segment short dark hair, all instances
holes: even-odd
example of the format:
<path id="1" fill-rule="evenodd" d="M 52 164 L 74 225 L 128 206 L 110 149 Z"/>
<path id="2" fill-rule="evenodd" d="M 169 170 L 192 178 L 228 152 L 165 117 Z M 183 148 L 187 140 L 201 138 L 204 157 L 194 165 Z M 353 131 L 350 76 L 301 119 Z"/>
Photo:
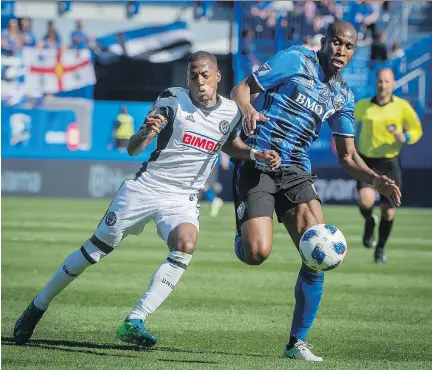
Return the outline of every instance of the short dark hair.
<path id="1" fill-rule="evenodd" d="M 196 61 L 205 59 L 208 60 L 216 66 L 216 68 L 218 68 L 218 64 L 217 59 L 214 54 L 204 51 L 198 51 L 189 56 L 188 61 L 187 59 L 188 64 Z"/>

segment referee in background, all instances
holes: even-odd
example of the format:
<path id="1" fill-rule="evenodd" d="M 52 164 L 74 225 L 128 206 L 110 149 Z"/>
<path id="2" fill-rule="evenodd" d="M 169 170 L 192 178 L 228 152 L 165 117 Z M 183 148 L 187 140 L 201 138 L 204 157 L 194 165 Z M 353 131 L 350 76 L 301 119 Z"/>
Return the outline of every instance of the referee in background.
<path id="1" fill-rule="evenodd" d="M 360 100 L 355 107 L 356 131 L 356 143 L 358 152 L 368 166 L 378 173 L 388 176 L 402 189 L 402 172 L 399 154 L 405 144 L 414 144 L 422 137 L 421 123 L 415 111 L 407 101 L 393 95 L 395 84 L 393 71 L 387 67 L 378 71 L 376 79 L 376 96 L 371 99 Z M 374 258 L 376 263 L 386 263 L 386 258 L 384 248 L 391 231 L 395 215 L 395 208 L 386 197 L 380 195 L 381 217 L 379 225 L 379 235 L 377 244 L 374 238 L 374 230 L 378 220 L 377 216 L 372 213 L 376 197 L 376 192 L 369 184 L 357 182 L 357 187 L 359 194 L 359 203 L 360 211 L 365 220 L 363 243 L 366 248 L 372 248 L 376 246 Z"/>

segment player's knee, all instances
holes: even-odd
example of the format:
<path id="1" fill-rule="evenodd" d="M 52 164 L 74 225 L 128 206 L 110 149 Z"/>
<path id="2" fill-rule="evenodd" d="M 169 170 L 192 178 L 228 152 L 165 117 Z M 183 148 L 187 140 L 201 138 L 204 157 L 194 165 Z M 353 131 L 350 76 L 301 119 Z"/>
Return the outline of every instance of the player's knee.
<path id="1" fill-rule="evenodd" d="M 188 254 L 193 254 L 196 245 L 196 241 L 192 239 L 188 238 L 179 238 L 176 242 L 174 246 L 174 250 L 182 252 Z"/>
<path id="2" fill-rule="evenodd" d="M 244 247 L 244 259 L 246 264 L 253 265 L 259 265 L 263 263 L 269 256 L 271 251 L 271 245 L 269 245 L 263 241 L 258 240 L 251 242 L 246 241 Z"/>
<path id="3" fill-rule="evenodd" d="M 395 215 L 395 208 L 389 207 L 383 207 L 381 210 L 381 215 L 383 219 L 387 221 L 391 221 L 394 219 Z"/>
<path id="4" fill-rule="evenodd" d="M 368 209 L 372 207 L 373 207 L 374 203 L 375 200 L 373 198 L 373 200 L 368 197 L 363 196 L 365 197 L 359 197 L 359 206 L 364 209 Z"/>
<path id="5" fill-rule="evenodd" d="M 114 250 L 114 248 L 105 243 L 99 239 L 94 235 L 90 239 L 85 242 L 81 248 L 81 251 L 83 255 L 91 264 L 95 264 L 99 262 L 102 258 L 106 256 Z"/>
<path id="6" fill-rule="evenodd" d="M 375 193 L 372 189 L 366 188 L 360 190 L 359 194 L 359 198 L 358 203 L 359 201 L 359 206 L 364 209 L 368 209 L 374 206 L 375 200 Z"/>

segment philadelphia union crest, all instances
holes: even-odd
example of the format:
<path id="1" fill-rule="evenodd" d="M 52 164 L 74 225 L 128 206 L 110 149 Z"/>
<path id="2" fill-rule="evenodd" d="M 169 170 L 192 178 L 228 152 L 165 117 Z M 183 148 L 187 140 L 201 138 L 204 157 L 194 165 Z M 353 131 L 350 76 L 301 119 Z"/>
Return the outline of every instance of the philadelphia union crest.
<path id="1" fill-rule="evenodd" d="M 105 222 L 107 226 L 111 226 L 115 225 L 117 221 L 117 217 L 115 213 L 116 212 L 110 212 L 108 213 L 105 218 Z"/>
<path id="2" fill-rule="evenodd" d="M 225 120 L 224 120 L 219 123 L 219 129 L 221 133 L 225 135 L 226 134 L 229 132 L 230 126 L 229 122 Z"/>

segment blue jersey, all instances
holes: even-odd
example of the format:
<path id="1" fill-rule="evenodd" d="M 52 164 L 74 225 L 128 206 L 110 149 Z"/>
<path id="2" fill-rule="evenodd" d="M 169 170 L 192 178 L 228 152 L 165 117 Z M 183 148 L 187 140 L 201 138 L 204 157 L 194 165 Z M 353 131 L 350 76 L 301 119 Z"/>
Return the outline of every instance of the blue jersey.
<path id="1" fill-rule="evenodd" d="M 346 83 L 338 73 L 329 82 L 319 62 L 317 53 L 300 46 L 294 46 L 275 55 L 253 73 L 254 78 L 263 91 L 252 103 L 256 110 L 270 119 L 266 122 L 258 122 L 255 132 L 244 141 L 255 149 L 262 151 L 273 149 L 278 152 L 282 160 L 281 166 L 297 166 L 311 173 L 311 165 L 308 154 L 308 150 L 311 145 L 318 137 L 322 123 L 327 121 L 335 135 L 354 136 L 354 96 Z"/>

